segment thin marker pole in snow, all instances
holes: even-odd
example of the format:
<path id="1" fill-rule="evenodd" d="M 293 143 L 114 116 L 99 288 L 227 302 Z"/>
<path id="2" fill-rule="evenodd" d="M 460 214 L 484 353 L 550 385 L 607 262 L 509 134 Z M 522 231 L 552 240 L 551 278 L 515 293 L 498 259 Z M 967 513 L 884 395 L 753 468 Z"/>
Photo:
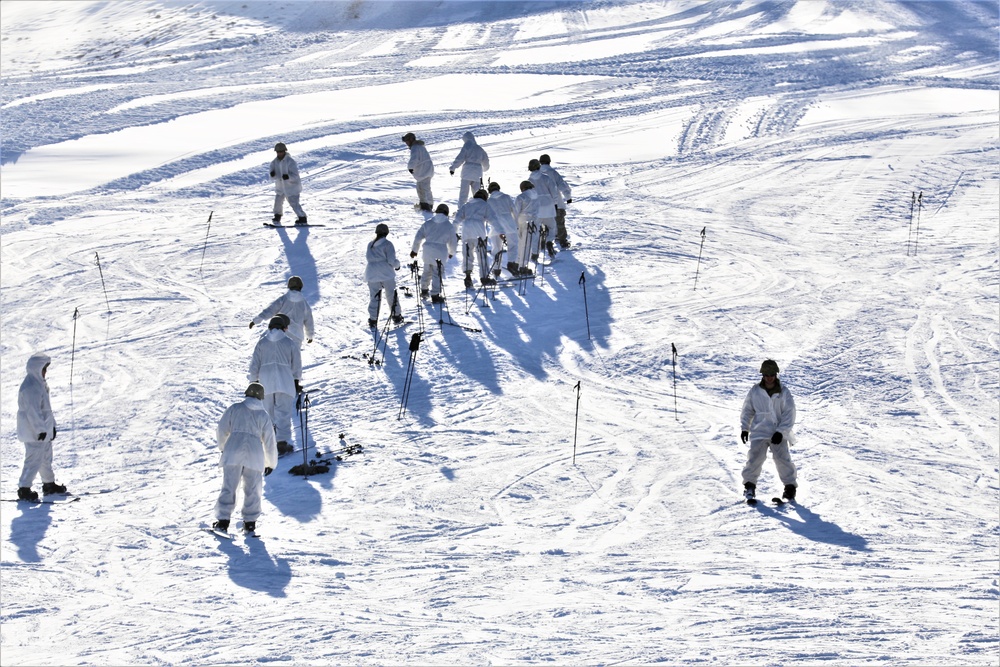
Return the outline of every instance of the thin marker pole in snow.
<path id="1" fill-rule="evenodd" d="M 588 335 L 588 340 L 591 340 L 591 333 L 589 321 L 589 310 L 587 302 L 586 287 L 586 282 L 585 271 L 581 272 L 581 276 L 578 282 L 581 286 L 583 290 L 584 301 L 585 309 L 585 315 L 587 327 Z"/>
<path id="2" fill-rule="evenodd" d="M 205 240 L 203 246 L 203 250 L 201 258 L 201 263 L 199 271 L 202 274 L 205 255 L 206 250 L 210 232 L 211 221 L 214 211 L 210 211 L 210 214 L 208 218 L 206 234 Z"/>
<path id="3" fill-rule="evenodd" d="M 100 260 L 99 253 L 95 251 L 95 258 L 96 264 L 98 268 L 102 284 L 102 287 L 106 301 L 106 304 L 108 308 L 108 313 L 110 316 L 111 311 L 109 302 L 104 278 Z"/>
<path id="4" fill-rule="evenodd" d="M 701 231 L 701 241 L 696 272 L 696 277 L 694 285 L 695 291 L 697 287 L 698 278 L 700 271 L 700 263 L 702 255 L 702 251 L 706 236 L 706 231 L 707 227 L 703 227 Z"/>
<path id="5" fill-rule="evenodd" d="M 913 256 L 917 256 L 917 250 L 919 238 L 920 222 L 922 207 L 922 190 L 917 197 L 917 223 L 914 237 L 913 252 Z"/>
<path id="6" fill-rule="evenodd" d="M 910 247 L 912 242 L 913 226 L 913 215 L 917 197 L 916 192 L 911 192 L 911 203 L 909 216 L 908 235 L 906 250 L 906 255 L 910 257 Z"/>
<path id="7" fill-rule="evenodd" d="M 676 377 L 676 363 L 678 355 L 677 349 L 673 343 L 671 343 L 672 355 L 673 383 L 674 402 L 675 420 L 679 420 L 677 413 L 677 400 Z"/>
<path id="8" fill-rule="evenodd" d="M 577 440 L 579 409 L 581 389 L 581 381 L 578 381 L 574 388 L 577 393 L 576 404 L 576 412 L 574 428 L 573 451 L 573 456 L 572 461 L 575 466 L 575 461 Z"/>

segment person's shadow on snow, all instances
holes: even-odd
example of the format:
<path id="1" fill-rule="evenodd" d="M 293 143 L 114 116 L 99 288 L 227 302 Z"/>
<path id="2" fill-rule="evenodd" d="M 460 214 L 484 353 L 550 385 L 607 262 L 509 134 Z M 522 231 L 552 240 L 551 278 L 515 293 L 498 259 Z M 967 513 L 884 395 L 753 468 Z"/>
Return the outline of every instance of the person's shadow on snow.
<path id="1" fill-rule="evenodd" d="M 871 551 L 864 537 L 846 531 L 836 524 L 822 519 L 819 515 L 800 504 L 796 503 L 786 510 L 777 510 L 765 505 L 757 506 L 783 523 L 794 532 L 811 540 L 845 547 L 855 551 Z M 790 512 L 797 514 L 801 521 L 795 520 Z"/>
<path id="2" fill-rule="evenodd" d="M 12 519 L 9 539 L 15 545 L 19 558 L 24 562 L 41 562 L 41 558 L 38 552 L 38 547 L 52 521 L 51 512 L 52 506 L 47 504 L 30 505 L 26 503 L 19 503 L 21 513 Z"/>
<path id="3" fill-rule="evenodd" d="M 308 247 L 309 227 L 297 227 L 294 241 L 286 228 L 280 228 L 276 229 L 284 247 L 290 275 L 298 275 L 302 280 L 304 286 L 302 292 L 311 306 L 319 301 L 320 294 L 316 263 Z"/>
<path id="4" fill-rule="evenodd" d="M 291 580 L 291 569 L 288 559 L 271 557 L 263 538 L 246 538 L 245 543 L 248 549 L 246 552 L 239 544 L 228 540 L 220 540 L 220 549 L 228 558 L 229 577 L 236 584 L 247 589 L 263 592 L 273 597 L 286 597 L 285 588 Z"/>

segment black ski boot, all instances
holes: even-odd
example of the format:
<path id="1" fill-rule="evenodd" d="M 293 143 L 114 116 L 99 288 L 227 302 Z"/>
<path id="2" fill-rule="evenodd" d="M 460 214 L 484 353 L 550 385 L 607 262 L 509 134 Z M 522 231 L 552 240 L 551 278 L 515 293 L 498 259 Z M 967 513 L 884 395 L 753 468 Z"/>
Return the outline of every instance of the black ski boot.
<path id="1" fill-rule="evenodd" d="M 213 523 L 212 526 L 213 529 L 223 532 L 228 532 L 230 521 L 220 519 Z"/>
<path id="2" fill-rule="evenodd" d="M 429 289 L 421 289 L 420 293 L 420 297 L 423 298 L 427 298 L 429 295 Z"/>
<path id="3" fill-rule="evenodd" d="M 758 502 L 755 497 L 755 491 L 756 487 L 755 483 L 749 482 L 744 483 L 744 496 L 746 500 L 747 504 L 754 505 Z"/>
<path id="4" fill-rule="evenodd" d="M 308 224 L 306 216 L 301 216 L 299 217 L 298 217 L 295 223 L 297 225 L 306 225 Z"/>
<path id="5" fill-rule="evenodd" d="M 373 319 L 368 319 L 368 324 L 369 328 L 377 328 L 378 322 L 377 324 L 377 320 Z"/>
<path id="6" fill-rule="evenodd" d="M 546 249 L 550 257 L 556 257 L 557 251 L 552 241 L 546 241 Z"/>
<path id="7" fill-rule="evenodd" d="M 473 287 L 473 281 L 471 277 L 471 272 L 467 271 L 465 275 L 464 282 L 464 286 L 468 289 Z"/>
<path id="8" fill-rule="evenodd" d="M 282 216 L 282 214 L 274 214 L 272 221 L 273 224 L 279 224 L 281 220 Z"/>
<path id="9" fill-rule="evenodd" d="M 797 487 L 794 485 L 784 485 L 783 497 L 785 500 L 790 502 L 795 500 Z"/>
<path id="10" fill-rule="evenodd" d="M 255 532 L 256 525 L 256 521 L 245 521 L 243 527 L 244 532 L 251 533 Z"/>
<path id="11" fill-rule="evenodd" d="M 440 294 L 434 294 L 431 298 L 432 303 L 442 303 L 445 301 L 444 297 Z"/>
<path id="12" fill-rule="evenodd" d="M 42 488 L 43 495 L 66 494 L 66 486 L 57 484 L 54 482 L 50 482 L 48 483 L 43 483 L 43 490 Z"/>
<path id="13" fill-rule="evenodd" d="M 511 261 L 507 263 L 506 267 L 509 272 L 513 277 L 519 275 L 519 265 L 515 262 Z"/>
<path id="14" fill-rule="evenodd" d="M 405 320 L 404 316 L 400 315 L 395 315 L 393 316 L 392 317 L 392 322 L 397 325 L 402 325 L 405 321 Z"/>
<path id="15" fill-rule="evenodd" d="M 279 455 L 291 453 L 294 451 L 294 447 L 286 441 L 277 441 L 277 450 Z"/>
<path id="16" fill-rule="evenodd" d="M 17 494 L 19 500 L 38 501 L 38 493 L 34 491 L 29 487 L 19 487 Z"/>

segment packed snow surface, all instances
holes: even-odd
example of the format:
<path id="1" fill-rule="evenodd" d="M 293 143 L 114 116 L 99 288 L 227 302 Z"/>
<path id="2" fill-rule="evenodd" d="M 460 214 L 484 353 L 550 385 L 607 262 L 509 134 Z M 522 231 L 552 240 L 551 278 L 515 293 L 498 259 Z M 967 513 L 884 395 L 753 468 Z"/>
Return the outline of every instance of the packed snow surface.
<path id="1" fill-rule="evenodd" d="M 54 446 L 57 479 L 84 497 L 69 504 L 0 503 L 0 647 L 4 665 L 143 664 L 996 664 L 1000 657 L 998 560 L 1000 372 L 997 2 L 778 1 L 544 2 L 206 1 L 196 2 L 0 2 L 2 89 L 0 498 L 15 499 L 23 448 L 14 435 L 18 388 L 32 352 L 52 355 L 48 379 L 59 431 Z M 407 260 L 420 215 L 401 135 L 410 130 L 426 142 L 436 166 L 433 194 L 455 212 L 459 181 L 447 172 L 468 130 L 491 155 L 490 178 L 515 195 L 530 159 L 546 152 L 574 189 L 567 222 L 572 243 L 530 282 L 487 293 L 464 292 L 457 258 L 447 266 L 444 309 L 418 298 Z M 365 450 L 306 480 L 287 471 L 303 457 L 290 454 L 266 480 L 259 537 L 220 541 L 206 532 L 221 482 L 214 428 L 226 407 L 241 399 L 258 330 L 246 324 L 300 275 L 318 324 L 314 342 L 305 346 L 303 383 L 309 392 L 308 454 L 360 443 Z M 739 408 L 766 358 L 775 359 L 797 403 L 798 504 L 776 508 L 767 501 L 782 489 L 769 460 L 759 481 L 759 507 L 743 504 Z M 375 337 L 367 327 L 364 248 L 384 221 L 404 266 L 397 277 L 408 326 Z M 266 168 L 276 141 L 287 143 L 303 174 L 303 205 L 316 228 L 268 230 L 273 192 Z"/>

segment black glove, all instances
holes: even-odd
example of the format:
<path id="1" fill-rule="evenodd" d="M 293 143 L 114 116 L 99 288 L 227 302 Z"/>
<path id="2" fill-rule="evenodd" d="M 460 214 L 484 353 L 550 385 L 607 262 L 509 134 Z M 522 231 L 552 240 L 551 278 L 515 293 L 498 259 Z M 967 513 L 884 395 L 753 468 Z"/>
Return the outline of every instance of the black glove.
<path id="1" fill-rule="evenodd" d="M 783 439 L 782 432 L 775 432 L 772 436 L 770 440 L 771 444 L 780 444 Z"/>
<path id="2" fill-rule="evenodd" d="M 44 441 L 46 438 L 47 433 L 41 432 L 43 433 L 39 433 L 38 436 L 37 440 L 40 441 Z"/>
<path id="3" fill-rule="evenodd" d="M 296 394 L 301 394 L 303 391 L 302 387 L 299 380 L 294 380 Z"/>
<path id="4" fill-rule="evenodd" d="M 273 471 L 273 469 L 269 467 L 265 467 L 264 472 L 264 476 L 266 476 L 270 475 Z"/>
<path id="5" fill-rule="evenodd" d="M 411 251 L 410 256 L 412 258 L 416 258 L 417 256 L 417 252 L 413 251 Z"/>
<path id="6" fill-rule="evenodd" d="M 449 171 L 450 175 L 454 175 L 454 170 L 451 170 Z"/>
<path id="7" fill-rule="evenodd" d="M 255 324 L 252 320 L 249 324 L 249 328 L 252 329 L 255 325 Z"/>
<path id="8" fill-rule="evenodd" d="M 748 438 L 749 434 L 747 430 L 742 430 L 740 436 L 741 440 L 744 444 L 748 442 Z"/>
<path id="9" fill-rule="evenodd" d="M 409 169 L 409 173 L 413 174 L 414 172 L 414 170 L 413 169 Z"/>
<path id="10" fill-rule="evenodd" d="M 570 198 L 571 199 L 567 199 L 566 202 L 568 204 L 572 203 L 572 199 Z"/>
<path id="11" fill-rule="evenodd" d="M 275 172 L 276 171 L 272 170 L 270 172 L 270 177 L 274 178 L 273 177 L 275 176 Z"/>
<path id="12" fill-rule="evenodd" d="M 313 339 L 312 338 L 308 338 L 306 342 L 311 344 L 313 341 Z"/>
<path id="13" fill-rule="evenodd" d="M 54 424 L 52 431 L 52 438 L 50 439 L 54 440 L 56 437 L 56 428 Z"/>
<path id="14" fill-rule="evenodd" d="M 287 174 L 283 174 L 282 177 L 283 180 L 289 180 L 289 175 Z"/>

